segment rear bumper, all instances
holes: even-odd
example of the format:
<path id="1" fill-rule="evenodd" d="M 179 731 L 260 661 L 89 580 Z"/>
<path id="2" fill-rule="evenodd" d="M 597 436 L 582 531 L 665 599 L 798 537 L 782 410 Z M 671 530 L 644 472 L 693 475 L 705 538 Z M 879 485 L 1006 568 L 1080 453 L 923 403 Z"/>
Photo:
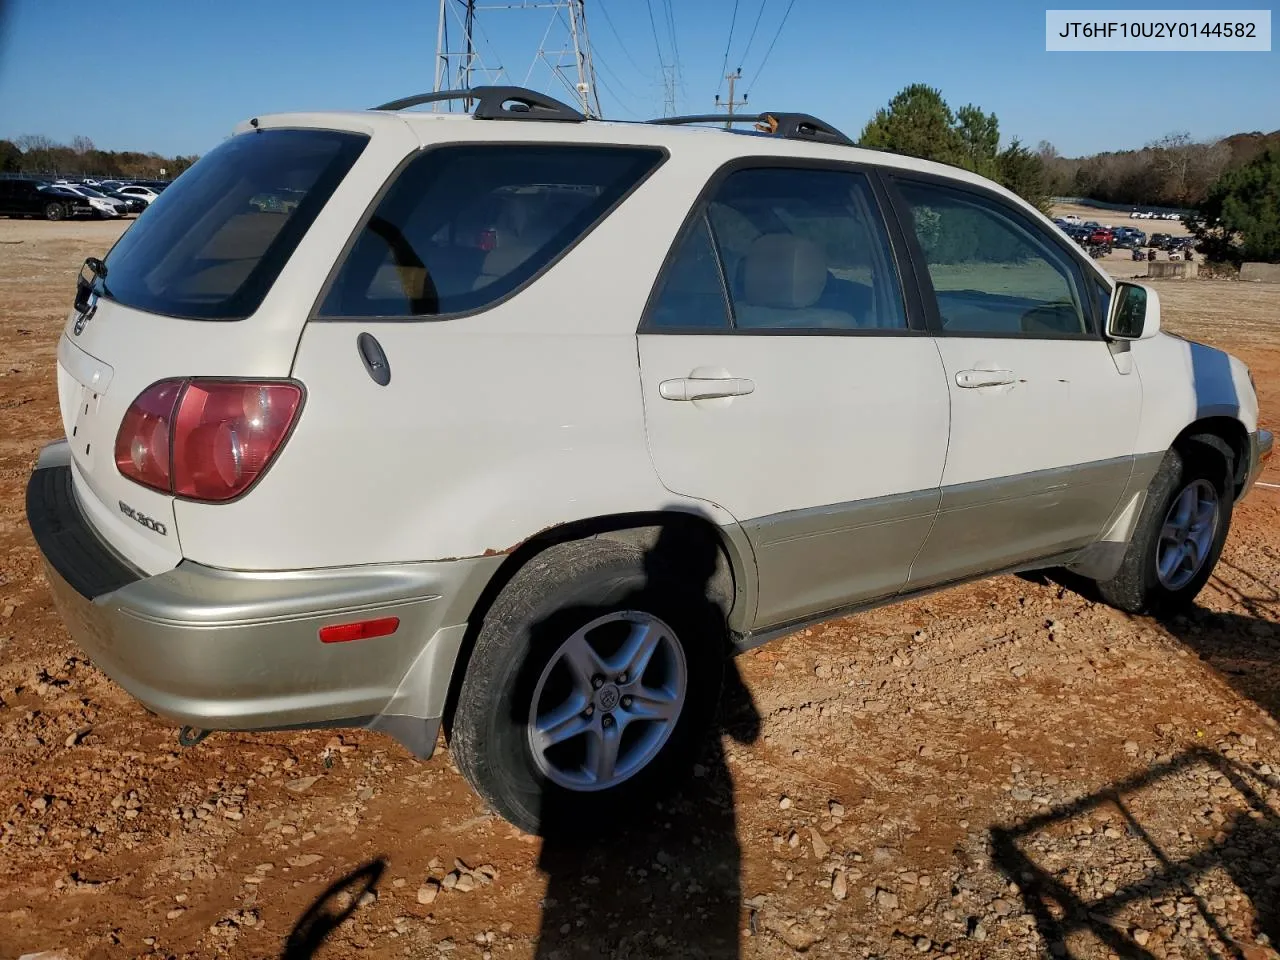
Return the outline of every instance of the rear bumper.
<path id="1" fill-rule="evenodd" d="M 152 711 L 175 722 L 206 730 L 266 730 L 358 726 L 388 732 L 418 756 L 431 756 L 457 655 L 471 610 L 501 558 L 279 572 L 231 572 L 184 561 L 168 572 L 146 578 L 119 558 L 98 536 L 77 504 L 69 467 L 56 446 L 47 449 L 29 481 L 27 507 L 30 525 L 41 550 L 56 606 L 73 638 L 99 668 Z M 384 617 L 399 617 L 399 628 L 390 636 L 344 643 L 321 643 L 317 634 L 322 626 Z"/>
<path id="2" fill-rule="evenodd" d="M 1249 451 L 1250 455 L 1249 466 L 1244 485 L 1241 491 L 1241 497 L 1247 494 L 1261 474 L 1273 451 L 1273 434 L 1266 430 L 1259 430 L 1249 435 Z"/>

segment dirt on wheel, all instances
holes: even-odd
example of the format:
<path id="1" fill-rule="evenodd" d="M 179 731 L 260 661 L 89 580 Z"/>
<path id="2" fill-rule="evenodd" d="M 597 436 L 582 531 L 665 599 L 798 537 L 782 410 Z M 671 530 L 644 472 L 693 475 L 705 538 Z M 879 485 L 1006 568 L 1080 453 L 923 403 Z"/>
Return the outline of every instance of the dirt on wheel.
<path id="1" fill-rule="evenodd" d="M 53 353 L 82 258 L 105 253 L 122 224 L 0 220 L 0 667 L 0 960 L 48 950 L 75 960 L 112 957 L 559 957 L 1188 957 L 1280 958 L 1280 565 L 1280 489 L 1261 487 L 1237 508 L 1221 564 L 1191 613 L 1163 621 L 1125 615 L 1099 603 L 1079 584 L 1042 577 L 1000 577 L 798 632 L 736 659 L 718 733 L 682 793 L 605 844 L 541 843 L 491 815 L 457 774 L 446 749 L 420 763 L 387 738 L 362 732 L 215 734 L 193 749 L 179 747 L 176 728 L 150 715 L 78 653 L 53 611 L 24 515 L 24 487 L 40 445 L 60 436 Z M 1280 286 L 1208 280 L 1158 282 L 1168 328 L 1231 350 L 1250 365 L 1261 395 L 1263 425 L 1275 429 L 1280 408 Z M 1274 464 L 1262 481 L 1280 485 Z"/>

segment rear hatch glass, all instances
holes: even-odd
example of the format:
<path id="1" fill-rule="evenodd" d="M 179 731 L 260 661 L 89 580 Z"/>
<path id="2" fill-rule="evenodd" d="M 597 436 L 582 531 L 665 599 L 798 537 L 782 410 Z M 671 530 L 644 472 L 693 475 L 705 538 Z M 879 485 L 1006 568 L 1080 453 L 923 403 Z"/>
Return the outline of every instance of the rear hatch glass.
<path id="1" fill-rule="evenodd" d="M 114 246 L 106 259 L 106 273 L 95 285 L 99 296 L 148 313 L 198 320 L 242 320 L 256 310 L 306 232 L 369 141 L 356 133 L 313 129 L 272 129 L 237 135 L 217 146 L 165 190 Z"/>

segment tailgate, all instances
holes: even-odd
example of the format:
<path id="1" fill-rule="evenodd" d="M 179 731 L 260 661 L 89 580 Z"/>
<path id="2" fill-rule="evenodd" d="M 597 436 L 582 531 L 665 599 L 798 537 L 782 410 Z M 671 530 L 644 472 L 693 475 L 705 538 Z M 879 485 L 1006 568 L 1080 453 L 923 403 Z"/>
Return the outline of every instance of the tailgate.
<path id="1" fill-rule="evenodd" d="M 58 388 L 64 430 L 70 446 L 75 498 L 100 536 L 129 562 L 148 574 L 163 573 L 191 554 L 179 539 L 172 495 L 126 477 L 117 466 L 115 443 L 127 411 L 143 391 L 162 380 L 203 377 L 239 379 L 287 378 L 309 308 L 352 225 L 389 168 L 411 148 L 409 133 L 400 125 L 401 137 L 383 137 L 381 149 L 367 150 L 370 131 L 289 128 L 234 136 L 207 154 L 175 181 L 121 237 L 102 263 L 87 260 L 77 298 L 84 309 L 71 311 L 58 346 Z M 133 460 L 170 458 L 168 431 L 157 429 L 139 437 L 121 454 Z"/>
<path id="2" fill-rule="evenodd" d="M 183 556 L 174 516 L 174 497 L 125 478 L 115 464 L 115 439 L 126 411 L 143 390 L 163 378 L 207 376 L 282 377 L 288 374 L 302 323 L 265 338 L 262 326 L 252 323 L 228 324 L 181 320 L 147 314 L 102 299 L 78 336 L 74 333 L 77 314 L 73 313 L 60 340 L 57 353 L 58 392 L 64 432 L 70 444 L 75 494 L 97 532 L 121 555 L 149 575 L 173 568 Z"/>

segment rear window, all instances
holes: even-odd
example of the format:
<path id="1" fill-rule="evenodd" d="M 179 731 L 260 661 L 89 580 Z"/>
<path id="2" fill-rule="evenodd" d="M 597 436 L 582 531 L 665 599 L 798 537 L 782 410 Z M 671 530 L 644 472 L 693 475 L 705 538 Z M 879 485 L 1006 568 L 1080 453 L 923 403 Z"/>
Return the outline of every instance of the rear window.
<path id="1" fill-rule="evenodd" d="M 357 235 L 320 308 L 320 317 L 407 318 L 463 313 L 485 308 L 517 291 L 578 242 L 663 160 L 663 153 L 655 149 L 561 145 L 459 145 L 428 150 L 406 166 Z"/>
<path id="2" fill-rule="evenodd" d="M 254 313 L 306 232 L 368 142 L 364 135 L 324 130 L 266 130 L 234 136 L 207 154 L 173 183 L 124 234 L 106 258 L 106 278 L 97 285 L 99 294 L 139 310 L 191 319 L 240 320 Z"/>

